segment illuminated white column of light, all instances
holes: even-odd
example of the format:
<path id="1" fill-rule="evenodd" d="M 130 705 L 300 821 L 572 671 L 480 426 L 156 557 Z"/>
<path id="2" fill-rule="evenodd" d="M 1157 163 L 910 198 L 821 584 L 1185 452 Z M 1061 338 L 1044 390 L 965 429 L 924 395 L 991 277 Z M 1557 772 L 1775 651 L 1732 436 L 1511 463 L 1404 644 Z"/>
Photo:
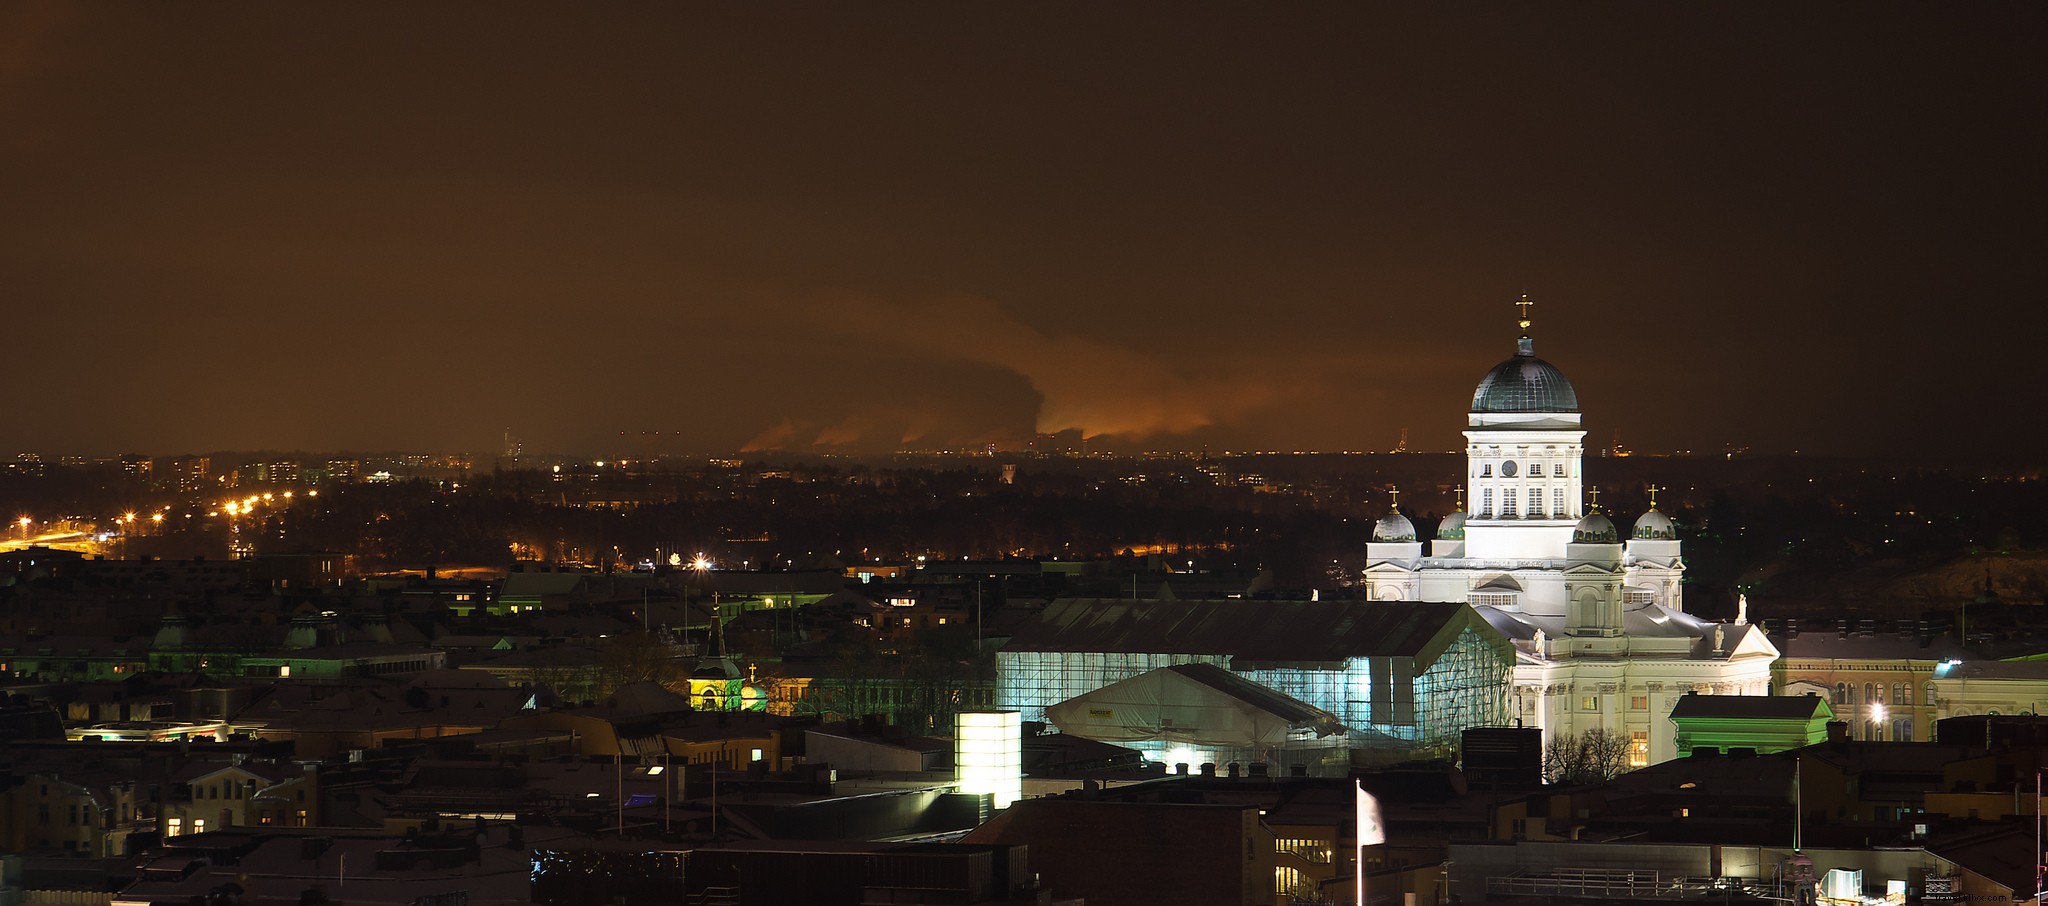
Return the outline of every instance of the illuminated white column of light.
<path id="1" fill-rule="evenodd" d="M 993 808 L 1002 809 L 1021 797 L 1021 711 L 961 711 L 956 718 L 955 754 L 956 777 L 963 793 L 991 794 Z"/>

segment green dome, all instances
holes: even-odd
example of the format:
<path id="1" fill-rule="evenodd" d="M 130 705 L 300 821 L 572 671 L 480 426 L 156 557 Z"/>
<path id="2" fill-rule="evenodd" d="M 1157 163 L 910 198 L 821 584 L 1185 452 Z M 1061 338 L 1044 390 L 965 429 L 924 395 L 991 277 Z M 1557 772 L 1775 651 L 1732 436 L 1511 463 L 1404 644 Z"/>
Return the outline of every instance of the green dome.
<path id="1" fill-rule="evenodd" d="M 1437 540 L 1455 541 L 1465 539 L 1465 532 L 1466 512 L 1453 512 L 1439 523 L 1435 536 Z"/>
<path id="2" fill-rule="evenodd" d="M 1397 512 L 1390 512 L 1376 523 L 1372 533 L 1372 541 L 1377 542 L 1413 542 L 1417 540 L 1416 531 L 1411 521 Z"/>
<path id="3" fill-rule="evenodd" d="M 1620 541 L 1617 529 L 1607 517 L 1597 513 L 1586 515 L 1574 526 L 1573 543 L 1616 544 Z"/>
<path id="4" fill-rule="evenodd" d="M 1517 355 L 1492 368 L 1477 386 L 1471 408 L 1472 413 L 1578 413 L 1579 405 L 1575 390 L 1559 369 L 1534 355 L 1532 341 L 1523 337 Z"/>
<path id="5" fill-rule="evenodd" d="M 1643 514 L 1635 523 L 1631 535 L 1634 540 L 1676 540 L 1677 534 L 1675 523 L 1669 517 L 1653 508 Z"/>

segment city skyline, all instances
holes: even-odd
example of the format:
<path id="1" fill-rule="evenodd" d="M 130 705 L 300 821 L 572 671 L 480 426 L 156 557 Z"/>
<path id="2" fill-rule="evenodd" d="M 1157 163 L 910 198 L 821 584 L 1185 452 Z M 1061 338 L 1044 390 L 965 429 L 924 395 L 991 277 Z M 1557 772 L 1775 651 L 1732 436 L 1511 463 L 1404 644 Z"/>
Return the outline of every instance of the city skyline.
<path id="1" fill-rule="evenodd" d="M 2048 13 L 1995 3 L 1966 10 L 1807 8 L 1756 18 L 1685 8 L 1280 11 L 1256 16 L 1136 7 L 1078 15 L 993 9 L 412 8 L 400 9 L 14 7 L 0 13 L 0 111 L 18 126 L 0 138 L 0 275 L 6 275 L 18 394 L 0 444 L 40 451 L 494 450 L 507 427 L 531 450 L 599 451 L 650 430 L 680 439 L 674 452 L 770 449 L 811 452 L 1019 446 L 1037 433 L 1078 430 L 1111 449 L 1338 450 L 1455 449 L 1468 388 L 1514 347 L 1514 298 L 1530 293 L 1537 352 L 1570 373 L 1586 400 L 1588 443 L 1660 450 L 1915 454 L 2042 441 L 2043 427 L 2003 418 L 2003 389 L 2021 379 L 2048 131 L 2035 115 L 2048 78 L 2030 59 Z"/>

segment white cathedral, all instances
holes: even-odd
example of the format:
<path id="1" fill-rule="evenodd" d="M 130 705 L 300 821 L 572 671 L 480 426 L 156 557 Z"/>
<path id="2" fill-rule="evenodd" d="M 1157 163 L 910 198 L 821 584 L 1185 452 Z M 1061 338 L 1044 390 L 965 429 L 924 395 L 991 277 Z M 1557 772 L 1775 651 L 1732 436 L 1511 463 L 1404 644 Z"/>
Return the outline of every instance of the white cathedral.
<path id="1" fill-rule="evenodd" d="M 1581 416 L 1576 391 L 1559 369 L 1534 355 L 1525 296 L 1518 352 L 1489 371 L 1475 390 L 1468 421 L 1466 486 L 1471 489 L 1469 510 L 1444 518 L 1426 553 L 1410 520 L 1392 511 L 1374 527 L 1365 576 L 1369 596 L 1380 601 L 1467 602 L 1516 648 L 1509 712 L 1521 725 L 1543 728 L 1545 741 L 1595 728 L 1627 736 L 1633 766 L 1660 762 L 1677 756 L 1670 710 L 1685 693 L 1769 695 L 1770 667 L 1780 653 L 1741 612 L 1732 624 L 1705 621 L 1685 613 L 1679 587 L 1684 566 L 1674 524 L 1653 506 L 1637 520 L 1625 543 L 1607 516 L 1584 512 Z"/>

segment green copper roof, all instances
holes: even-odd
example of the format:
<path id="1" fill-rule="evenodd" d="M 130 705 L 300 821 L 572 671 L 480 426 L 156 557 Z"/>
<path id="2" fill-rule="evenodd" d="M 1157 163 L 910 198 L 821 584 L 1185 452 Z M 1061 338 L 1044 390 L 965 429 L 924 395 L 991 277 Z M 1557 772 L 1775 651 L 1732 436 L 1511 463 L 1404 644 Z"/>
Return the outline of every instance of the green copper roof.
<path id="1" fill-rule="evenodd" d="M 1516 356 L 1498 364 L 1478 384 L 1470 411 L 1477 413 L 1578 412 L 1579 404 L 1574 387 L 1556 367 L 1534 356 L 1532 341 L 1523 337 Z"/>

